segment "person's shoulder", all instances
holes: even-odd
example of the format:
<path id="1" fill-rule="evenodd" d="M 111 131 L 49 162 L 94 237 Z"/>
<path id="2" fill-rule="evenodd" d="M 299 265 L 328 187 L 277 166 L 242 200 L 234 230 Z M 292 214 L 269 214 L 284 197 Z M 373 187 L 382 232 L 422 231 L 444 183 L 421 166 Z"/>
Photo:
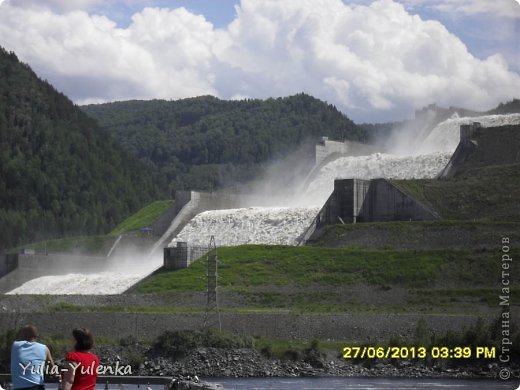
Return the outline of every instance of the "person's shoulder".
<path id="1" fill-rule="evenodd" d="M 75 352 L 68 352 L 65 357 L 65 360 L 68 361 L 78 361 L 80 358 L 80 356 L 78 356 L 78 352 L 74 351 Z"/>
<path id="2" fill-rule="evenodd" d="M 95 354 L 91 352 L 87 352 L 86 355 L 87 355 L 89 360 L 94 361 L 99 361 L 99 357 Z"/>
<path id="3" fill-rule="evenodd" d="M 40 347 L 45 349 L 47 348 L 46 344 L 39 342 L 35 342 L 35 346 L 36 345 Z"/>
<path id="4" fill-rule="evenodd" d="M 28 347 L 29 346 L 30 346 L 29 342 L 25 340 L 15 340 L 12 345 L 13 349 L 23 349 Z"/>
<path id="5" fill-rule="evenodd" d="M 66 355 L 65 360 L 74 361 L 82 361 L 80 362 L 86 361 L 99 360 L 98 356 L 94 354 L 89 352 L 79 351 L 73 351 L 75 352 L 70 352 Z"/>

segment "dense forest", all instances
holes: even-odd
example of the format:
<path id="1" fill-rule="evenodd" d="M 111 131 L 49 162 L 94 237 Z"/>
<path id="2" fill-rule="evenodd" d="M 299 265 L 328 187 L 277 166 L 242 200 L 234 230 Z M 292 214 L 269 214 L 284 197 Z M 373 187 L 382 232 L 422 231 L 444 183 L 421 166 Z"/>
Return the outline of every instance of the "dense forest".
<path id="1" fill-rule="evenodd" d="M 291 97 L 262 100 L 255 99 L 236 101 L 227 101 L 208 96 L 171 101 L 160 100 L 144 101 L 130 101 L 83 106 L 86 113 L 98 120 L 101 126 L 112 134 L 118 142 L 160 174 L 162 187 L 167 187 L 170 193 L 175 189 L 198 189 L 207 190 L 243 182 L 254 178 L 267 163 L 284 157 L 307 140 L 315 140 L 324 135 L 339 140 L 366 140 L 365 132 L 334 107 L 306 94 L 299 94 Z"/>
<path id="2" fill-rule="evenodd" d="M 39 79 L 28 66 L 20 62 L 14 53 L 9 53 L 0 47 L 0 249 L 11 247 L 22 242 L 51 237 L 105 232 L 130 214 L 160 195 L 160 191 L 155 182 L 152 172 L 132 155 L 125 151 L 92 119 L 48 83 Z"/>

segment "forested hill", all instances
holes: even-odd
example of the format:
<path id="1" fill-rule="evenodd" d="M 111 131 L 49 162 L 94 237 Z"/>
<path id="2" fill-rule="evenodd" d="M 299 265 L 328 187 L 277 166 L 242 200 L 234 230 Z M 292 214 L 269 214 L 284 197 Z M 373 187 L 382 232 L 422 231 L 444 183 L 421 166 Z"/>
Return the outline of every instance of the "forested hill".
<path id="1" fill-rule="evenodd" d="M 83 106 L 84 110 L 94 118 L 118 140 L 125 148 L 156 169 L 160 174 L 164 184 L 170 185 L 170 189 L 213 189 L 236 181 L 241 182 L 255 177 L 263 163 L 283 157 L 287 153 L 296 149 L 302 141 L 325 136 L 340 140 L 365 140 L 365 132 L 334 107 L 305 94 L 299 94 L 291 97 L 262 100 L 227 101 L 208 96 L 171 101 L 160 100 L 144 101 L 130 101 Z"/>
<path id="2" fill-rule="evenodd" d="M 27 65 L 20 63 L 15 54 L 7 52 L 0 47 L 0 248 L 9 248 L 19 243 L 47 237 L 74 234 L 87 234 L 106 231 L 130 214 L 159 195 L 158 189 L 152 175 L 142 163 L 125 151 L 102 129 L 65 96 L 54 89 L 50 84 L 39 79 Z"/>

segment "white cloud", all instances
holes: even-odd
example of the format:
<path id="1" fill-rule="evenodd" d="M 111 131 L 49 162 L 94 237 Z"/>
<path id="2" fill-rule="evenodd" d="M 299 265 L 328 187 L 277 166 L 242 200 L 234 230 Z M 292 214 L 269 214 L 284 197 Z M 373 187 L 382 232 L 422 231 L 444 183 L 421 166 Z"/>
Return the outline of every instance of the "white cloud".
<path id="1" fill-rule="evenodd" d="M 94 6 L 99 4 L 106 3 L 106 0 L 7 0 L 11 5 L 21 7 L 46 8 L 59 12 L 65 12 L 75 10 L 87 10 Z M 108 0 L 108 2 L 113 2 L 112 0 Z"/>
<path id="2" fill-rule="evenodd" d="M 61 13 L 4 3 L 0 9 L 0 44 L 15 52 L 38 72 L 78 102 L 86 102 L 143 98 L 178 98 L 207 94 L 228 98 L 282 96 L 304 91 L 333 103 L 356 120 L 376 120 L 400 118 L 431 102 L 485 109 L 515 96 L 520 88 L 520 76 L 509 70 L 505 61 L 499 53 L 481 61 L 471 55 L 461 41 L 438 22 L 424 20 L 406 11 L 403 5 L 387 0 L 378 1 L 369 6 L 347 6 L 340 0 L 309 0 L 289 1 L 267 0 L 242 0 L 235 19 L 226 29 L 217 29 L 203 17 L 182 9 L 147 8 L 134 15 L 128 28 L 120 28 L 106 17 L 90 15 L 82 11 Z"/>
<path id="3" fill-rule="evenodd" d="M 451 13 L 457 13 L 469 15 L 484 14 L 490 14 L 502 17 L 520 18 L 520 0 L 402 0 L 403 3 L 412 7 L 419 6 L 432 8 L 442 12 Z"/>

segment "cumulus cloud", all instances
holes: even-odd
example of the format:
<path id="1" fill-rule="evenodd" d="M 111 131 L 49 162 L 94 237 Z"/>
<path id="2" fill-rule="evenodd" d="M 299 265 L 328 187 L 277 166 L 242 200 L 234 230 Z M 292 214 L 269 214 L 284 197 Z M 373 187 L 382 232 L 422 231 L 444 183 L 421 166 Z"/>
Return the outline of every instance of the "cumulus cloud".
<path id="1" fill-rule="evenodd" d="M 80 11 L 58 13 L 49 9 L 14 6 L 11 1 L 0 6 L 0 44 L 14 51 L 40 74 L 79 103 L 141 98 L 178 98 L 208 94 L 226 98 L 283 96 L 304 91 L 335 104 L 350 116 L 359 121 L 398 119 L 431 102 L 485 109 L 515 96 L 520 88 L 520 75 L 509 70 L 506 61 L 499 53 L 482 60 L 472 56 L 463 43 L 439 22 L 422 19 L 406 10 L 404 6 L 389 0 L 376 1 L 369 6 L 349 6 L 340 0 L 310 0 L 288 1 L 266 0 L 243 0 L 236 9 L 236 19 L 224 29 L 217 29 L 201 15 L 196 15 L 184 9 L 146 8 L 134 15 L 128 27 L 120 28 L 110 19 Z"/>
<path id="2" fill-rule="evenodd" d="M 14 6 L 22 7 L 45 8 L 51 9 L 58 12 L 64 12 L 74 10 L 85 10 L 89 9 L 94 6 L 100 4 L 104 2 L 104 0 L 37 0 L 7 0 L 7 2 Z"/>
<path id="3" fill-rule="evenodd" d="M 488 0 L 415 0 L 404 0 L 404 3 L 411 6 L 423 6 L 432 8 L 442 12 L 466 14 L 466 15 L 487 14 L 495 15 L 501 17 L 520 18 L 520 0 L 496 0 L 492 1 Z"/>

